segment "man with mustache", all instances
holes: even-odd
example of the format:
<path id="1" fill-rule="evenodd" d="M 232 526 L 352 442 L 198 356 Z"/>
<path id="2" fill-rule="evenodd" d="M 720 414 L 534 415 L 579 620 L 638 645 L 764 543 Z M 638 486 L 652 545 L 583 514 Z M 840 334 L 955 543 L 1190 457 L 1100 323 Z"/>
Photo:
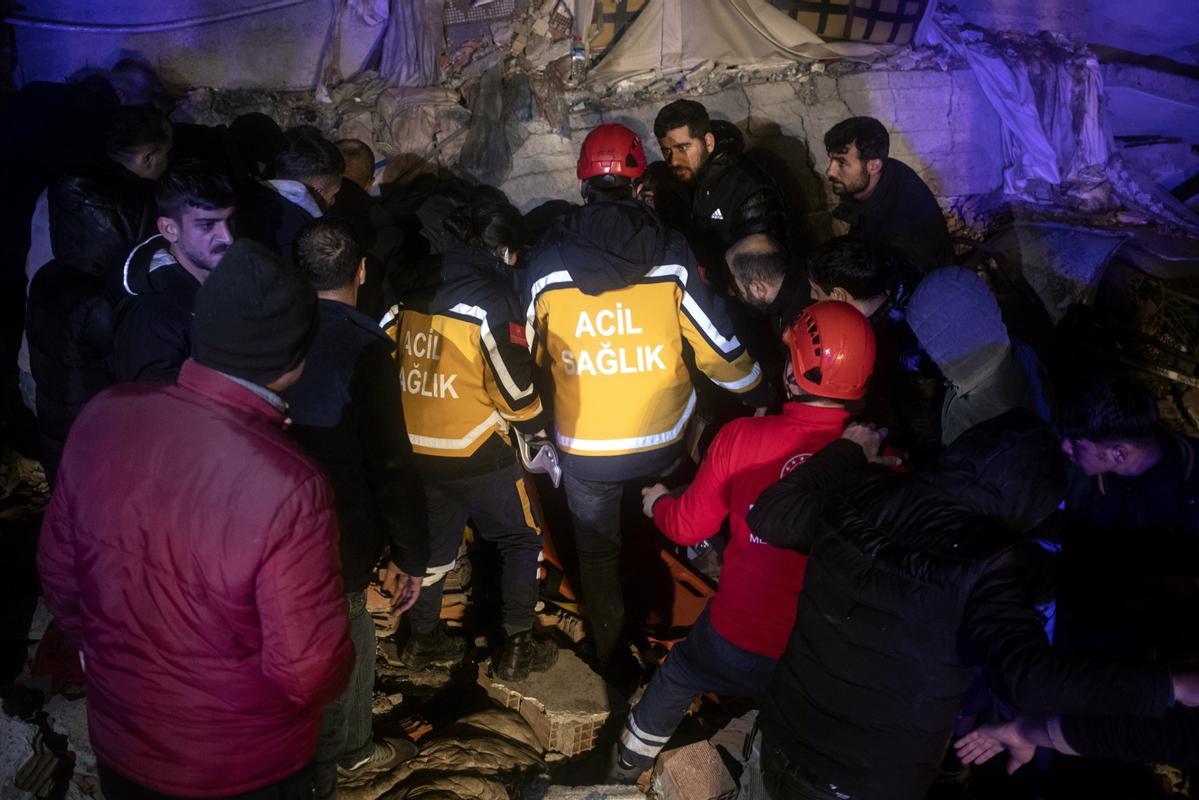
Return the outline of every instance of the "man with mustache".
<path id="1" fill-rule="evenodd" d="M 892 247 L 902 252 L 923 272 L 952 264 L 953 250 L 944 216 L 930 189 L 913 169 L 901 161 L 889 157 L 889 133 L 879 120 L 869 117 L 852 117 L 838 123 L 824 135 L 824 144 L 830 160 L 826 173 L 834 193 L 842 200 L 832 214 L 850 225 L 849 234 L 877 250 L 883 247 Z"/>
<path id="2" fill-rule="evenodd" d="M 173 382 L 191 350 L 190 332 L 195 295 L 233 242 L 234 193 L 228 178 L 199 161 L 183 161 L 171 167 L 160 179 L 156 192 L 158 234 L 137 245 L 126 259 L 121 277 L 126 296 L 118 307 L 114 351 L 114 376 L 118 382 L 148 381 Z"/>

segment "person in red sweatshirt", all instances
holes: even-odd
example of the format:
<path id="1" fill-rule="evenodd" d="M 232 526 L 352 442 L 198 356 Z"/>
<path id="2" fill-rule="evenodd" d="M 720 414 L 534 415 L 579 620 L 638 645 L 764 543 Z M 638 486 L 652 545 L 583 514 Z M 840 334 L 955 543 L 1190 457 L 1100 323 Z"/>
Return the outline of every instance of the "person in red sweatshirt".
<path id="1" fill-rule="evenodd" d="M 749 529 L 745 519 L 758 494 L 843 434 L 855 405 L 863 399 L 875 358 L 875 339 L 869 322 L 849 304 L 828 300 L 808 307 L 783 335 L 792 356 L 786 375 L 790 398 L 780 415 L 737 419 L 726 425 L 714 439 L 692 485 L 672 495 L 662 483 L 643 489 L 644 511 L 667 537 L 680 545 L 695 545 L 717 533 L 727 515 L 731 532 L 718 592 L 692 628 L 687 639 L 676 645 L 627 719 L 618 747 L 617 777 L 630 778 L 650 767 L 677 727 L 695 696 L 706 692 L 754 698 L 768 686 L 777 660 L 784 652 L 794 621 L 807 558 L 795 551 L 778 549 L 763 542 Z"/>

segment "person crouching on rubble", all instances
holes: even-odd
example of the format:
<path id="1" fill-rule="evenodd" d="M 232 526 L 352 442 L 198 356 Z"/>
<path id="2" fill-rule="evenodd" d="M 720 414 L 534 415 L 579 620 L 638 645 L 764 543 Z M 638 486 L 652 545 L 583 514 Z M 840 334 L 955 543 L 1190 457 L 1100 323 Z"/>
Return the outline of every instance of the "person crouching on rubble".
<path id="1" fill-rule="evenodd" d="M 533 380 L 534 363 L 526 345 L 525 328 L 510 273 L 525 238 L 523 218 L 500 191 L 478 186 L 474 198 L 443 222 L 454 243 L 449 251 L 431 259 L 384 323 L 398 343 L 403 412 L 418 471 L 425 485 L 431 550 L 420 596 L 408 612 L 413 632 L 401 652 L 401 662 L 411 670 L 460 661 L 466 643 L 447 635 L 439 622 L 445 576 L 454 568 L 466 521 L 470 519 L 481 537 L 498 545 L 502 560 L 503 625 L 507 643 L 493 661 L 493 673 L 502 680 L 521 680 L 556 663 L 557 645 L 533 633 L 540 534 L 511 443 L 511 426 L 523 435 L 544 437 L 545 414 Z"/>
<path id="2" fill-rule="evenodd" d="M 747 525 L 746 516 L 760 492 L 840 436 L 850 420 L 851 409 L 863 399 L 875 360 L 875 338 L 869 322 L 849 304 L 828 300 L 808 307 L 783 335 L 792 356 L 786 379 L 790 398 L 779 415 L 736 419 L 725 426 L 716 436 L 692 484 L 681 493 L 671 494 L 661 482 L 642 490 L 645 512 L 669 539 L 683 545 L 694 545 L 717 533 L 724 519 L 729 516 L 731 533 L 718 593 L 684 640 L 674 648 L 627 719 L 618 747 L 617 778 L 632 778 L 649 767 L 670 738 L 696 695 L 708 692 L 754 698 L 768 686 L 778 658 L 783 654 L 795 618 L 797 598 L 803 585 L 806 557 L 794 551 L 776 549 L 759 539 Z"/>
<path id="3" fill-rule="evenodd" d="M 317 324 L 315 291 L 297 274 L 259 244 L 243 239 L 231 246 L 196 294 L 191 353 L 174 384 L 123 384 L 104 390 L 85 407 L 70 432 L 40 536 L 38 562 L 47 607 L 69 638 L 78 645 L 86 675 L 89 736 L 98 760 L 100 787 L 107 800 L 245 795 L 287 800 L 313 797 L 312 767 L 321 709 L 345 689 L 353 661 L 337 549 L 338 531 L 332 491 L 320 467 L 286 435 L 286 404 L 278 394 L 298 379 Z"/>

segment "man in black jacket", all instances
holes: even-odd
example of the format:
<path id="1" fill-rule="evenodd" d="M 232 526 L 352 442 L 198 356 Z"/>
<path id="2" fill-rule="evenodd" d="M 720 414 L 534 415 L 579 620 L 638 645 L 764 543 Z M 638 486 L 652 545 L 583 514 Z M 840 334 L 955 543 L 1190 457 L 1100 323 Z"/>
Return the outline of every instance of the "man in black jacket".
<path id="1" fill-rule="evenodd" d="M 340 531 L 340 557 L 349 616 L 350 637 L 356 651 L 355 666 L 345 695 L 325 708 L 316 757 L 317 798 L 334 798 L 339 772 L 345 780 L 361 779 L 395 766 L 415 751 L 406 741 L 372 739 L 371 712 L 374 677 L 375 627 L 366 609 L 365 591 L 384 544 L 391 546 L 385 588 L 391 592 L 396 613 L 406 611 L 417 599 L 429 552 L 424 498 L 405 430 L 398 373 L 392 355 L 393 343 L 374 321 L 356 310 L 357 293 L 365 277 L 365 261 L 349 227 L 341 221 L 321 218 L 302 229 L 295 242 L 294 264 L 317 290 L 319 325 L 300 379 L 282 394 L 293 422 L 292 435 L 327 471 L 334 491 Z"/>
<path id="2" fill-rule="evenodd" d="M 1199 662 L 1199 440 L 1163 430 L 1155 397 L 1137 381 L 1122 375 L 1102 374 L 1091 377 L 1066 399 L 1059 411 L 1058 424 L 1063 450 L 1071 462 L 1064 511 L 1058 571 L 1056 645 L 1073 654 L 1096 657 L 1113 652 L 1134 654 L 1169 665 Z"/>
<path id="3" fill-rule="evenodd" d="M 678 181 L 691 189 L 691 216 L 688 239 L 708 277 L 722 293 L 730 287 L 723 256 L 726 249 L 747 235 L 766 232 L 779 241 L 784 240 L 782 203 L 777 190 L 763 174 L 740 153 L 740 132 L 726 123 L 724 129 L 733 128 L 719 142 L 713 130 L 714 123 L 703 105 L 693 100 L 679 99 L 663 107 L 654 121 L 654 131 L 664 157 Z"/>
<path id="4" fill-rule="evenodd" d="M 926 184 L 908 165 L 889 156 L 890 135 L 879 121 L 870 117 L 852 117 L 837 124 L 824 135 L 824 142 L 830 161 L 826 174 L 841 203 L 832 213 L 850 225 L 849 233 L 873 247 L 890 246 L 902 251 L 923 272 L 952 264 L 953 252 L 945 219 L 938 203 Z"/>
<path id="5" fill-rule="evenodd" d="M 283 148 L 275 157 L 273 178 L 264 182 L 247 182 L 238 188 L 239 207 L 237 216 L 239 235 L 256 240 L 287 258 L 291 256 L 294 242 L 300 229 L 312 220 L 323 216 L 333 205 L 341 189 L 344 159 L 339 149 L 314 126 L 303 125 L 288 129 L 283 135 Z"/>
<path id="6" fill-rule="evenodd" d="M 191 351 L 191 317 L 196 293 L 233 242 L 234 193 L 228 179 L 200 162 L 180 161 L 163 174 L 156 189 L 157 223 L 158 234 L 137 245 L 126 259 L 121 277 L 126 295 L 118 307 L 114 348 L 114 376 L 117 382 L 147 381 L 172 382 Z"/>
<path id="7" fill-rule="evenodd" d="M 874 464 L 885 432 L 858 424 L 758 497 L 747 522 L 762 541 L 810 554 L 797 621 L 762 707 L 762 770 L 772 798 L 920 800 L 935 778 L 957 719 L 962 697 L 980 667 L 999 696 L 1024 713 L 1068 713 L 1101 707 L 1112 713 L 1160 714 L 1175 700 L 1193 704 L 1189 688 L 1176 686 L 1166 670 L 1061 660 L 1053 655 L 1025 587 L 1027 570 L 1020 534 L 1056 508 L 1064 488 L 1056 438 L 1033 414 L 1018 408 L 964 433 L 933 470 L 902 476 Z"/>

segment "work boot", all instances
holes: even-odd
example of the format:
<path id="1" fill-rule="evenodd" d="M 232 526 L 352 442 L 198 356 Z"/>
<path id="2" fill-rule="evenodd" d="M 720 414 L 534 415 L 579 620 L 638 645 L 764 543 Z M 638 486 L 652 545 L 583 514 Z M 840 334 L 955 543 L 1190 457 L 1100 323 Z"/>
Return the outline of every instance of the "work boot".
<path id="1" fill-rule="evenodd" d="M 375 776 L 392 770 L 418 753 L 418 747 L 409 740 L 401 738 L 387 738 L 374 741 L 374 748 L 370 755 L 349 768 L 337 767 L 338 783 L 339 787 L 351 787 L 368 781 Z"/>
<path id="2" fill-rule="evenodd" d="M 604 782 L 608 784 L 631 785 L 637 784 L 640 777 L 648 768 L 635 766 L 625 761 L 621 755 L 619 743 L 615 743 L 609 751 L 607 767 Z"/>
<path id="3" fill-rule="evenodd" d="M 412 671 L 420 671 L 432 666 L 453 666 L 460 662 L 465 654 L 466 646 L 462 639 L 450 637 L 439 623 L 432 633 L 424 634 L 413 632 L 406 642 L 400 655 L 400 665 Z"/>
<path id="4" fill-rule="evenodd" d="M 552 640 L 541 638 L 530 629 L 510 636 L 503 649 L 494 660 L 492 670 L 493 676 L 503 681 L 520 681 L 525 679 L 533 672 L 541 672 L 547 670 L 556 663 L 558 656 L 558 647 Z"/>

